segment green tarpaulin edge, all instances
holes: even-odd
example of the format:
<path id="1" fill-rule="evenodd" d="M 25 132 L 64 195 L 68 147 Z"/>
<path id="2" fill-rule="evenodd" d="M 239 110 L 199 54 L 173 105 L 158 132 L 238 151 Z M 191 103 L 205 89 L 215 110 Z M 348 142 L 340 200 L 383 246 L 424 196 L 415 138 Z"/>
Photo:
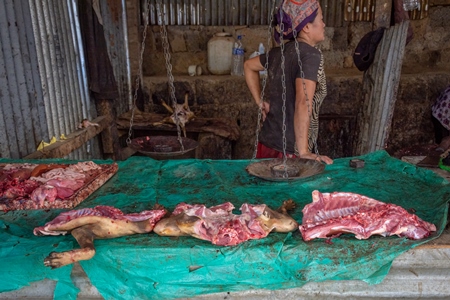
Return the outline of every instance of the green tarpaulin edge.
<path id="1" fill-rule="evenodd" d="M 361 241 L 348 234 L 335 239 L 329 244 L 320 239 L 304 243 L 298 231 L 287 234 L 270 234 L 266 239 L 250 241 L 234 247 L 221 247 L 189 237 L 172 238 L 160 237 L 153 233 L 95 242 L 97 252 L 94 258 L 81 264 L 89 279 L 105 299 L 153 299 L 189 297 L 206 293 L 255 289 L 278 289 L 300 287 L 310 281 L 359 279 L 374 285 L 381 282 L 389 271 L 392 261 L 403 252 L 438 237 L 446 224 L 450 191 L 449 183 L 434 173 L 391 157 L 384 150 L 357 157 L 366 161 L 363 169 L 349 168 L 349 158 L 338 159 L 321 174 L 294 182 L 269 182 L 248 175 L 244 169 L 252 160 L 181 160 L 159 161 L 144 157 L 134 157 L 119 163 L 119 172 L 77 208 L 111 204 L 127 213 L 149 209 L 157 202 L 172 210 L 178 202 L 199 203 L 214 205 L 228 201 L 235 205 L 237 214 L 242 203 L 265 203 L 276 209 L 285 199 L 293 199 L 298 205 L 292 216 L 301 223 L 301 209 L 311 201 L 311 192 L 316 189 L 322 192 L 345 191 L 359 193 L 384 202 L 393 203 L 415 212 L 419 217 L 436 225 L 439 231 L 425 240 L 413 241 L 396 237 L 385 238 L 376 236 Z M 11 212 L 0 215 L 0 236 L 1 242 L 0 257 L 7 263 L 0 266 L 1 292 L 20 288 L 32 282 L 46 278 L 58 281 L 55 298 L 65 295 L 72 299 L 77 292 L 70 280 L 71 266 L 50 270 L 42 265 L 43 258 L 51 251 L 62 251 L 79 247 L 72 237 L 34 237 L 31 229 L 53 219 L 62 210 Z"/>

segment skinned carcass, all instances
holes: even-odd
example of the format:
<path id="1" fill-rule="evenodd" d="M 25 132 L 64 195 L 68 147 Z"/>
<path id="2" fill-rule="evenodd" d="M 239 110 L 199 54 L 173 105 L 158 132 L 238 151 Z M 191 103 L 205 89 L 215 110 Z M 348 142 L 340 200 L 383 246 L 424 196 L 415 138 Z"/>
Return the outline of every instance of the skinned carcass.
<path id="1" fill-rule="evenodd" d="M 382 202 L 359 194 L 346 192 L 321 193 L 316 190 L 312 192 L 313 202 L 306 205 L 302 211 L 303 215 L 302 224 L 298 227 L 304 240 L 307 241 L 317 238 L 332 238 L 337 237 L 344 233 L 353 233 L 357 239 L 366 239 L 373 235 L 389 236 L 396 235 L 400 237 L 406 237 L 410 239 L 421 239 L 426 237 L 436 230 L 435 225 L 424 221 L 415 215 L 409 213 L 401 207 L 396 205 Z"/>
<path id="2" fill-rule="evenodd" d="M 93 208 L 87 208 L 65 212 L 62 213 L 53 220 L 40 227 L 36 227 L 33 232 L 36 236 L 51 235 L 63 235 L 70 233 L 77 241 L 81 248 L 69 251 L 61 252 L 51 252 L 44 260 L 44 265 L 54 268 L 58 268 L 81 260 L 90 260 L 95 254 L 94 239 L 107 239 L 125 236 L 142 233 L 148 233 L 152 231 L 156 223 L 168 212 L 160 206 L 156 206 L 154 210 L 149 210 L 138 213 L 125 214 L 119 209 L 109 206 L 97 206 Z"/>
<path id="3" fill-rule="evenodd" d="M 178 120 L 178 124 L 181 128 L 185 138 L 186 136 L 186 129 L 185 127 L 187 123 L 195 117 L 194 113 L 190 109 L 188 103 L 189 94 L 187 91 L 185 94 L 185 99 L 183 104 L 176 103 L 175 108 L 175 113 L 173 108 L 168 105 L 164 100 L 161 100 L 161 104 L 172 114 L 169 116 L 164 118 L 162 121 L 153 123 L 153 125 L 172 124 L 176 125 Z"/>
<path id="4" fill-rule="evenodd" d="M 210 241 L 212 244 L 224 246 L 233 246 L 251 239 L 258 239 L 266 237 L 271 232 L 290 232 L 297 229 L 298 224 L 293 218 L 288 215 L 287 211 L 294 208 L 295 204 L 292 200 L 285 201 L 278 211 L 273 210 L 264 204 L 259 205 L 243 204 L 240 209 L 242 213 L 239 216 L 232 213 L 234 206 L 229 202 L 208 208 L 204 205 L 193 205 L 182 203 L 177 205 L 171 216 L 164 218 L 157 223 L 153 231 L 162 236 L 192 236 L 199 239 Z"/>

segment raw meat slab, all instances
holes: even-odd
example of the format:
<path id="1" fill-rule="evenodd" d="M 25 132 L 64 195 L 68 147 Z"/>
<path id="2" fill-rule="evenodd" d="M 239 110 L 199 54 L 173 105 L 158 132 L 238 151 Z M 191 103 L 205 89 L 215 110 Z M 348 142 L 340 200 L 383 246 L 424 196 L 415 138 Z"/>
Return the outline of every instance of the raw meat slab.
<path id="1" fill-rule="evenodd" d="M 82 172 L 85 174 L 86 178 L 82 187 L 75 191 L 73 195 L 67 198 L 63 199 L 58 198 L 51 202 L 45 200 L 42 205 L 30 199 L 29 196 L 25 197 L 20 197 L 13 199 L 0 199 L 0 210 L 6 211 L 19 210 L 53 209 L 68 208 L 74 208 L 88 197 L 105 183 L 118 171 L 118 166 L 116 162 L 111 164 L 96 164 L 101 168 L 96 170 L 91 170 L 88 172 Z M 7 164 L 0 164 L 0 168 L 4 167 Z"/>

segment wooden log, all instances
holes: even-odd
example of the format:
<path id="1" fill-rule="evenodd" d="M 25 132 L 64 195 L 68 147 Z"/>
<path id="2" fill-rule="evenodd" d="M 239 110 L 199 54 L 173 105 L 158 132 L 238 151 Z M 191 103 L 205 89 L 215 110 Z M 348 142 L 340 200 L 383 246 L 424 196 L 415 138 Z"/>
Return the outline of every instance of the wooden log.
<path id="1" fill-rule="evenodd" d="M 100 126 L 90 126 L 86 128 L 80 129 L 67 135 L 65 140 L 61 140 L 54 143 L 46 147 L 42 150 L 36 151 L 24 157 L 23 159 L 34 159 L 57 158 L 62 158 L 66 156 L 75 150 L 84 145 L 87 141 L 101 133 L 108 125 L 107 118 L 103 116 L 100 116 L 93 120 L 92 123 L 96 123 Z"/>

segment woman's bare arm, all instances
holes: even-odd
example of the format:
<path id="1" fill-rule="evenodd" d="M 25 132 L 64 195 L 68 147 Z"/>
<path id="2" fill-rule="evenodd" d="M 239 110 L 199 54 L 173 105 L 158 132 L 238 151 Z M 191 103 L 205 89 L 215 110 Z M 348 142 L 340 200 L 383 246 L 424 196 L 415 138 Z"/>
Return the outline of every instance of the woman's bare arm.
<path id="1" fill-rule="evenodd" d="M 316 87 L 316 82 L 311 80 L 298 78 L 296 81 L 296 97 L 294 119 L 294 130 L 297 148 L 299 152 L 299 156 L 303 158 L 319 160 L 329 164 L 333 163 L 333 160 L 327 156 L 314 154 L 309 151 L 308 146 L 308 135 L 312 110 L 312 100 Z M 305 89 L 306 87 L 306 96 L 305 93 Z M 303 84 L 304 81 L 305 86 Z"/>
<path id="2" fill-rule="evenodd" d="M 260 71 L 264 70 L 264 66 L 260 63 L 259 55 L 248 60 L 244 64 L 244 74 L 246 81 L 248 87 L 256 104 L 259 106 L 262 105 L 263 119 L 264 120 L 270 108 L 269 103 L 265 102 L 261 103 L 261 90 L 259 70 Z"/>

